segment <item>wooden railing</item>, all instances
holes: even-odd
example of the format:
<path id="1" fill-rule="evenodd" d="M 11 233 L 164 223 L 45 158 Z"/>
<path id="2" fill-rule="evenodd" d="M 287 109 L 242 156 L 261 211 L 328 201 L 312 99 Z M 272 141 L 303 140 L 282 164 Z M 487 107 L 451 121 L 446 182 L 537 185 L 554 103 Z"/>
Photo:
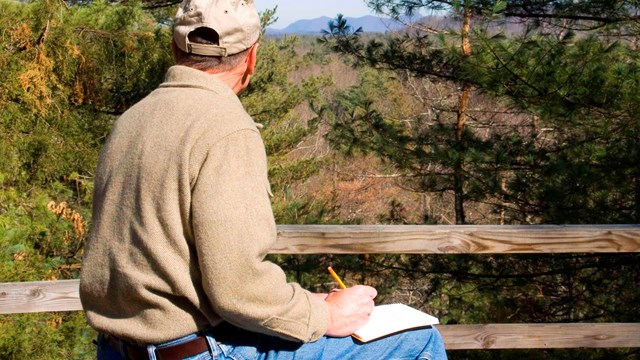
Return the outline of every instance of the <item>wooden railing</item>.
<path id="1" fill-rule="evenodd" d="M 278 229 L 278 240 L 271 253 L 282 254 L 317 254 L 322 253 L 345 254 L 381 253 L 468 254 L 580 253 L 640 253 L 640 225 L 546 226 L 368 226 L 280 225 Z M 579 323 L 521 324 L 438 325 L 448 349 L 578 348 L 640 347 L 640 323 Z M 0 284 L 0 314 L 82 310 L 78 292 L 78 280 L 54 281 Z"/>

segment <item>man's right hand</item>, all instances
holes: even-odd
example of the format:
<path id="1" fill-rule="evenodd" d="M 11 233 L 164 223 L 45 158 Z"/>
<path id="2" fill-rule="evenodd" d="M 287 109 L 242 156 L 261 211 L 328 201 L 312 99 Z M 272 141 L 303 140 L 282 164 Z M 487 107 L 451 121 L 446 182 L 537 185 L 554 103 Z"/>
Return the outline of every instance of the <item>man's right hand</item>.
<path id="1" fill-rule="evenodd" d="M 366 324 L 375 306 L 373 299 L 377 296 L 377 291 L 372 287 L 361 285 L 349 288 L 330 292 L 325 299 L 329 306 L 330 316 L 330 324 L 325 335 L 333 337 L 341 337 L 348 336 Z"/>

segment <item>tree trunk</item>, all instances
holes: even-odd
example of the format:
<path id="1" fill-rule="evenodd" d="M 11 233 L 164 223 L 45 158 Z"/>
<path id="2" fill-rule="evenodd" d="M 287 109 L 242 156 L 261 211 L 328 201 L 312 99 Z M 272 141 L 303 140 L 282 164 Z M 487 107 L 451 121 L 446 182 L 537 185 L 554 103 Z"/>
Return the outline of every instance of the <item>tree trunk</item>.
<path id="1" fill-rule="evenodd" d="M 636 158 L 635 179 L 635 222 L 640 224 L 640 151 L 636 153 Z M 640 143 L 640 135 L 636 135 L 637 139 L 637 144 Z"/>
<path id="2" fill-rule="evenodd" d="M 466 119 L 466 113 L 471 90 L 471 84 L 465 80 L 462 85 L 458 106 L 456 130 L 456 142 L 458 149 L 458 158 L 454 170 L 454 184 L 456 224 L 466 224 L 464 206 L 464 192 L 465 178 L 464 174 L 465 162 L 465 157 L 466 151 L 464 141 L 464 134 Z M 466 59 L 471 56 L 471 46 L 469 37 L 471 14 L 469 6 L 469 1 L 467 0 L 464 7 L 464 18 L 461 33 L 461 46 L 463 55 Z"/>

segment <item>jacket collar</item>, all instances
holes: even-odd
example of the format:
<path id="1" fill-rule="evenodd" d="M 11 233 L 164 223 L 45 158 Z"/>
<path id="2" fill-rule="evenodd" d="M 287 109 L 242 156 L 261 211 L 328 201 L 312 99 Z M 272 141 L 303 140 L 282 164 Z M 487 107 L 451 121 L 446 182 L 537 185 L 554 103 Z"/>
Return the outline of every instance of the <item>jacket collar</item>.
<path id="1" fill-rule="evenodd" d="M 236 97 L 237 95 L 224 83 L 215 77 L 202 71 L 182 65 L 176 65 L 169 68 L 165 76 L 164 82 L 158 87 L 163 88 L 200 88 L 206 90 L 212 91 L 218 94 L 223 94 L 228 93 Z"/>

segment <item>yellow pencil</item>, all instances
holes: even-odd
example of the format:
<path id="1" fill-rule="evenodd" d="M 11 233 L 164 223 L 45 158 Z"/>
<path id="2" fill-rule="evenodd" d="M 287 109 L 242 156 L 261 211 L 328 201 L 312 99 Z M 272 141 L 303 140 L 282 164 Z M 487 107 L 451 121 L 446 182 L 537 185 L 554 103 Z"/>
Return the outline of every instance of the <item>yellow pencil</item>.
<path id="1" fill-rule="evenodd" d="M 347 288 L 340 278 L 330 266 L 329 265 L 328 270 L 329 272 L 335 281 L 339 284 L 340 288 L 345 289 Z"/>

